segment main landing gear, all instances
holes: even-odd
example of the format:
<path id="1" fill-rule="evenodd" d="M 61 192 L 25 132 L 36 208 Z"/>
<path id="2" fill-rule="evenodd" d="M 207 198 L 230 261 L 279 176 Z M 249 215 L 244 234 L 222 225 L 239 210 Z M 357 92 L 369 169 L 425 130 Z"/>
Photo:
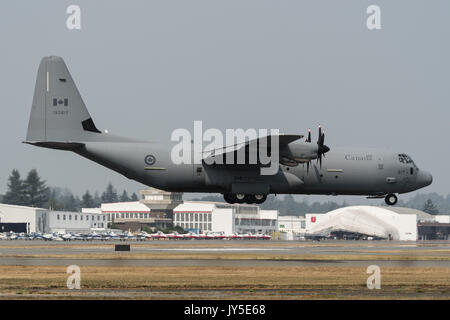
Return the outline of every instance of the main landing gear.
<path id="1" fill-rule="evenodd" d="M 232 204 L 237 203 L 258 204 L 262 203 L 267 199 L 267 195 L 255 195 L 235 194 L 224 194 L 224 200 L 228 203 Z"/>
<path id="2" fill-rule="evenodd" d="M 387 196 L 386 194 L 385 200 L 386 204 L 391 206 L 396 204 L 398 200 L 397 196 L 394 194 L 388 194 Z"/>

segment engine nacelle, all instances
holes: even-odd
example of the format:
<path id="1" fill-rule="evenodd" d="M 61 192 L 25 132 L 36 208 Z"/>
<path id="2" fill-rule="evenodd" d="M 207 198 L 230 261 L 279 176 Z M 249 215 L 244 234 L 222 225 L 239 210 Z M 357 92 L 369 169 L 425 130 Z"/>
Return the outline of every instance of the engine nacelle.
<path id="1" fill-rule="evenodd" d="M 302 142 L 293 143 L 289 144 L 280 151 L 280 163 L 284 165 L 291 166 L 295 166 L 301 163 L 305 163 L 318 158 L 318 150 L 319 148 L 317 144 L 306 143 Z"/>

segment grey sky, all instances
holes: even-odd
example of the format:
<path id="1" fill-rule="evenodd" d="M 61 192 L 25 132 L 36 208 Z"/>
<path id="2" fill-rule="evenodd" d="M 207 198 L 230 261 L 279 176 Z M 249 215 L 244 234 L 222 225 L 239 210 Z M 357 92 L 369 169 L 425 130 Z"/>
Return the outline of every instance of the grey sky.
<path id="1" fill-rule="evenodd" d="M 325 126 L 328 146 L 359 146 L 386 147 L 408 153 L 419 166 L 432 172 L 434 183 L 422 192 L 436 191 L 447 195 L 450 189 L 450 172 L 446 166 L 450 157 L 448 126 L 450 94 L 449 82 L 450 66 L 450 1 L 345 1 L 243 0 L 77 1 L 15 1 L 0 2 L 1 66 L 0 78 L 2 115 L 0 119 L 0 193 L 5 192 L 8 175 L 14 167 L 25 173 L 35 167 L 51 186 L 68 187 L 79 195 L 87 189 L 102 191 L 110 180 L 119 190 L 137 191 L 143 186 L 74 154 L 38 148 L 22 144 L 26 131 L 38 64 L 43 55 L 59 55 L 64 58 L 97 126 L 114 134 L 157 140 L 168 140 L 172 131 L 177 128 L 192 129 L 194 120 L 203 120 L 205 127 L 226 128 L 277 128 L 286 133 L 306 133 L 308 127 Z M 82 31 L 71 31 L 66 28 L 66 9 L 71 3 L 81 6 Z M 381 6 L 381 30 L 369 31 L 366 26 L 366 9 L 371 3 Z"/>

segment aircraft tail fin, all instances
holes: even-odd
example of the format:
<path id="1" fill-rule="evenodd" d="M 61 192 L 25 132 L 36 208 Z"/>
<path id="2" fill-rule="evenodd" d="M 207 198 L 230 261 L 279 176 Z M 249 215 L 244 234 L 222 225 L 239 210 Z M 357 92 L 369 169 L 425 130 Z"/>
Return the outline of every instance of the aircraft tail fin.
<path id="1" fill-rule="evenodd" d="M 47 144 L 50 146 L 55 143 L 70 145 L 80 141 L 93 141 L 100 140 L 101 133 L 96 127 L 85 105 L 62 57 L 50 56 L 42 58 L 39 66 L 26 138 L 25 142 L 43 146 Z"/>

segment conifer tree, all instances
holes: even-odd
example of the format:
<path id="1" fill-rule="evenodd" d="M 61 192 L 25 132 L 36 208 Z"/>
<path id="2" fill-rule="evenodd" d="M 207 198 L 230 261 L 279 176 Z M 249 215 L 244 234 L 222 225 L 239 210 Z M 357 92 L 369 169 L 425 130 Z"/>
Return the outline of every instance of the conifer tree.
<path id="1" fill-rule="evenodd" d="M 25 192 L 24 183 L 20 176 L 19 170 L 14 169 L 8 179 L 7 191 L 3 198 L 2 202 L 6 204 L 19 205 L 25 205 Z"/>

